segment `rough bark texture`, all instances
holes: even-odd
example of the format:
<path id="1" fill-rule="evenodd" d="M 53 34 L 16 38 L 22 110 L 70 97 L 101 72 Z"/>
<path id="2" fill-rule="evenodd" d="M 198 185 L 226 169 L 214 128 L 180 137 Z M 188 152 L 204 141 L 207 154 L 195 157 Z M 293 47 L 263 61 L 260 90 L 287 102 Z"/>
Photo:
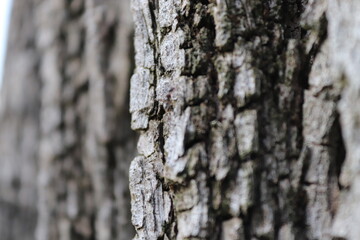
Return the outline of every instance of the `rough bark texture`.
<path id="1" fill-rule="evenodd" d="M 0 125 L 1 148 L 0 215 L 1 221 L 0 238 L 5 240 L 26 239 L 48 240 L 55 239 L 117 239 L 130 240 L 134 233 L 130 220 L 130 199 L 128 187 L 128 170 L 131 159 L 135 156 L 136 136 L 130 128 L 130 115 L 128 111 L 128 93 L 132 64 L 132 24 L 129 1 L 109 1 L 15 0 L 14 5 L 2 102 L 2 116 Z"/>
<path id="2" fill-rule="evenodd" d="M 130 110 L 132 114 L 132 128 L 141 133 L 138 145 L 139 156 L 134 159 L 130 168 L 130 187 L 132 199 L 132 221 L 137 231 L 136 239 L 225 239 L 229 240 L 254 239 L 332 239 L 332 221 L 340 203 L 344 205 L 344 211 L 340 211 L 336 218 L 349 239 L 358 239 L 360 235 L 350 235 L 358 229 L 344 218 L 358 216 L 347 212 L 349 203 L 340 201 L 339 173 L 345 154 L 340 128 L 337 106 L 342 87 L 342 81 L 332 75 L 330 52 L 336 55 L 344 45 L 349 46 L 341 59 L 346 66 L 352 50 L 343 37 L 357 25 L 353 16 L 360 11 L 354 7 L 356 1 L 339 2 L 330 0 L 329 9 L 326 1 L 278 1 L 168 0 L 132 0 L 135 23 L 136 70 L 131 81 Z M 335 43 L 327 39 L 327 10 L 330 19 L 335 18 L 333 28 Z M 353 164 L 358 163 L 358 154 L 347 157 L 351 171 L 357 171 Z M 355 85 L 358 62 L 356 55 L 352 55 L 354 59 L 351 67 Z M 346 106 L 341 112 L 353 120 L 354 108 Z M 350 135 L 354 133 L 356 122 L 344 123 Z M 354 106 L 355 102 L 352 97 L 341 101 Z M 349 22 L 344 31 L 342 20 L 337 18 L 346 18 Z M 350 203 L 354 200 L 351 190 L 346 196 Z M 350 144 L 357 152 L 356 141 L 349 139 Z M 352 15 L 344 13 L 352 8 Z M 349 176 L 346 172 L 343 177 L 349 180 Z M 340 6 L 342 13 L 337 12 Z"/>
<path id="3" fill-rule="evenodd" d="M 132 0 L 132 11 L 135 24 L 135 57 L 132 51 L 130 1 L 120 0 L 15 0 L 12 18 L 4 85 L 2 90 L 0 128 L 0 238 L 6 240 L 20 239 L 41 240 L 99 239 L 140 240 L 244 240 L 295 240 L 360 239 L 360 177 L 359 173 L 360 153 L 360 116 L 359 51 L 360 2 L 352 0 Z M 132 221 L 136 236 L 130 223 L 130 198 L 127 185 L 130 184 Z M 136 64 L 129 92 L 132 58 Z M 130 129 L 130 124 L 140 134 L 139 139 Z"/>
<path id="4" fill-rule="evenodd" d="M 359 44 L 360 2 L 356 1 L 337 1 L 333 0 L 328 3 L 329 34 L 330 54 L 332 70 L 332 77 L 343 89 L 339 108 L 346 152 L 346 156 L 340 177 L 340 183 L 343 188 L 340 199 L 339 207 L 335 217 L 332 234 L 340 239 L 360 239 L 360 229 L 357 227 L 360 223 L 360 206 L 359 202 L 360 196 L 360 177 L 359 173 L 360 155 L 359 123 L 360 117 L 359 113 L 360 93 L 359 69 L 360 59 Z"/>

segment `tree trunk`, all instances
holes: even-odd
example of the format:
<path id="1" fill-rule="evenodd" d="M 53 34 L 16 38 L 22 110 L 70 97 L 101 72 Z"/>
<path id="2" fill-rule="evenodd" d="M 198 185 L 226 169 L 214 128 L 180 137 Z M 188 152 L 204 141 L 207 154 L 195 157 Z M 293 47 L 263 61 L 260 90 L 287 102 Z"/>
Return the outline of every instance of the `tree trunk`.
<path id="1" fill-rule="evenodd" d="M 32 240 L 36 224 L 37 214 L 36 208 L 37 196 L 36 190 L 37 160 L 38 156 L 37 152 L 39 133 L 39 103 L 40 84 L 37 71 L 38 54 L 34 45 L 34 32 L 35 28 L 33 18 L 33 1 L 14 1 L 8 43 L 7 55 L 3 82 L 1 91 L 0 114 L 0 238 L 6 240 L 13 240 L 17 239 Z"/>
<path id="2" fill-rule="evenodd" d="M 332 1 L 328 10 L 326 1 L 224 1 L 220 0 L 204 1 L 189 1 L 171 0 L 147 1 L 133 0 L 135 26 L 136 69 L 131 81 L 130 110 L 132 114 L 132 127 L 140 133 L 138 144 L 139 155 L 132 162 L 130 169 L 130 188 L 132 199 L 132 220 L 137 232 L 135 239 L 225 239 L 229 240 L 252 239 L 332 239 L 331 226 L 340 202 L 347 210 L 346 203 L 340 201 L 339 173 L 345 156 L 337 107 L 341 92 L 341 80 L 331 75 L 329 49 L 344 46 L 345 42 L 334 44 L 327 36 L 326 11 L 337 11 L 336 1 Z M 359 232 L 355 226 L 343 219 L 338 223 L 354 229 L 346 233 Z M 344 13 L 350 22 L 359 10 L 353 10 L 353 15 L 348 15 Z M 344 107 L 343 113 L 350 114 L 353 108 Z M 339 34 L 341 25 L 337 25 L 333 35 Z M 358 239 L 360 235 L 343 235 L 352 239 Z M 346 66 L 348 55 L 341 55 Z M 358 58 L 354 57 L 354 74 Z M 347 127 L 351 135 L 355 127 Z M 352 156 L 357 160 L 359 153 Z M 337 3 L 344 6 L 352 4 Z M 339 18 L 339 12 L 333 15 Z M 351 145 L 356 143 L 350 139 Z M 337 24 L 342 20 L 336 19 Z"/>
<path id="3" fill-rule="evenodd" d="M 128 170 L 130 161 L 135 155 L 136 135 L 130 130 L 130 115 L 128 111 L 128 99 L 129 77 L 133 65 L 130 57 L 132 53 L 132 25 L 129 2 L 110 0 L 104 1 L 20 0 L 15 0 L 14 5 L 6 71 L 3 90 L 1 132 L 1 182 L 0 195 L 1 239 L 7 240 L 22 239 L 35 239 L 39 240 L 56 239 L 113 239 L 130 240 L 134 233 L 130 220 L 130 205 L 128 185 Z"/>
<path id="4" fill-rule="evenodd" d="M 135 235 L 134 240 L 198 240 L 202 239 L 219 240 L 295 240 L 360 239 L 359 168 L 359 76 L 360 54 L 358 27 L 360 23 L 360 3 L 355 0 L 132 0 L 132 11 L 135 24 L 134 55 L 133 50 L 130 2 L 126 0 L 72 0 L 14 0 L 7 61 L 1 101 L 0 144 L 0 238 L 6 240 L 20 239 L 31 240 L 109 239 L 129 240 Z M 133 57 L 135 66 L 129 90 L 129 78 L 132 73 Z"/>

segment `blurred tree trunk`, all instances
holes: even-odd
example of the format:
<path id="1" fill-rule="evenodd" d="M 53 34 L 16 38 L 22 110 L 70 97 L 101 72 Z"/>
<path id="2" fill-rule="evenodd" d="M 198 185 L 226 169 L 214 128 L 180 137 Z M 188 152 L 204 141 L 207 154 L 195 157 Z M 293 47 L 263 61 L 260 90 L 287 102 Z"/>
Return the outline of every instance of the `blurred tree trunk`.
<path id="1" fill-rule="evenodd" d="M 115 239 L 128 240 L 134 235 L 130 220 L 130 204 L 128 186 L 128 171 L 130 160 L 134 157 L 136 136 L 130 129 L 130 115 L 128 111 L 129 78 L 132 67 L 132 25 L 129 2 L 112 0 L 102 1 L 88 0 L 62 1 L 33 0 L 29 1 L 15 0 L 12 17 L 2 100 L 0 162 L 1 166 L 0 197 L 1 239 L 7 240 L 22 239 L 36 239 L 40 240 L 55 239 Z"/>
<path id="2" fill-rule="evenodd" d="M 136 69 L 131 81 L 130 110 L 132 114 L 132 128 L 139 132 L 138 150 L 139 154 L 132 162 L 130 169 L 130 188 L 132 199 L 132 220 L 137 232 L 135 239 L 222 239 L 230 240 L 253 239 L 332 239 L 332 222 L 338 208 L 340 192 L 339 175 L 345 156 L 340 127 L 337 105 L 341 92 L 340 80 L 331 75 L 326 13 L 327 1 L 319 1 L 201 0 L 191 1 L 169 0 L 149 1 L 133 0 L 135 31 Z"/>
<path id="3" fill-rule="evenodd" d="M 36 225 L 37 213 L 36 209 L 37 197 L 36 189 L 37 179 L 37 160 L 38 156 L 37 151 L 39 135 L 39 106 L 40 82 L 37 71 L 38 54 L 34 45 L 35 37 L 34 33 L 35 29 L 33 15 L 33 5 L 32 1 L 14 1 L 8 43 L 7 55 L 4 74 L 4 79 L 1 91 L 0 114 L 0 238 L 6 240 L 19 239 L 30 240 L 34 239 L 34 230 Z"/>

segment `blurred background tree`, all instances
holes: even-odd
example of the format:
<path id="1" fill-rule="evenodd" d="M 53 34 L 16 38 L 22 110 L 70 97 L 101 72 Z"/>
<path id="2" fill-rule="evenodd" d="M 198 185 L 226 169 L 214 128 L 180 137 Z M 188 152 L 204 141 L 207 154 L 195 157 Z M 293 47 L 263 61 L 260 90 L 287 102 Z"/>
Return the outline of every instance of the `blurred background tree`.
<path id="1" fill-rule="evenodd" d="M 4 80 L 1 99 L 0 146 L 0 222 L 0 238 L 5 240 L 24 239 L 131 239 L 133 231 L 130 221 L 130 205 L 128 185 L 128 169 L 130 161 L 134 156 L 136 135 L 130 129 L 130 116 L 128 112 L 128 98 L 129 78 L 132 67 L 132 25 L 129 1 L 77 1 L 14 0 L 13 5 Z"/>

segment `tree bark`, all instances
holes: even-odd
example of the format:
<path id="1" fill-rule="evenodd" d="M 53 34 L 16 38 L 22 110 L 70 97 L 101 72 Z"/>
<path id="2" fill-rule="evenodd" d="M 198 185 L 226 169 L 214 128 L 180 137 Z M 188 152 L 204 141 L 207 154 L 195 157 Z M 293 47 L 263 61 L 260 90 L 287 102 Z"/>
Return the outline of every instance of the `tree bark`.
<path id="1" fill-rule="evenodd" d="M 331 75 L 335 82 L 343 88 L 339 109 L 342 129 L 346 151 L 346 156 L 345 161 L 341 170 L 340 181 L 342 188 L 338 210 L 335 216 L 332 232 L 332 234 L 340 239 L 360 239 L 360 231 L 357 227 L 360 223 L 360 219 L 359 215 L 360 207 L 359 201 L 360 197 L 359 192 L 359 167 L 360 160 L 359 143 L 359 122 L 360 118 L 359 111 L 359 92 L 360 88 L 359 83 L 359 43 L 358 28 L 360 21 L 360 3 L 357 1 L 342 1 L 329 1 L 327 14 L 329 21 L 329 40 L 330 46 L 329 51 L 331 67 Z"/>
<path id="2" fill-rule="evenodd" d="M 132 45 L 132 24 L 128 1 L 81 1 L 15 0 L 10 34 L 7 64 L 3 91 L 1 133 L 1 184 L 0 195 L 1 239 L 7 240 L 22 239 L 46 240 L 51 239 L 112 239 L 127 240 L 132 237 L 134 231 L 130 221 L 130 205 L 128 185 L 128 170 L 130 161 L 135 155 L 136 135 L 130 130 L 130 115 L 128 111 L 128 100 L 129 78 L 133 64 L 131 59 Z"/>
<path id="3" fill-rule="evenodd" d="M 38 78 L 37 69 L 38 56 L 34 43 L 34 33 L 35 28 L 33 18 L 33 11 L 34 9 L 32 1 L 14 1 L 8 42 L 7 55 L 3 82 L 1 91 L 0 114 L 0 238 L 6 240 L 18 239 L 31 240 L 33 239 L 37 216 L 36 205 L 37 198 L 36 189 L 36 174 L 38 153 L 36 149 L 38 145 L 39 131 L 39 110 L 40 104 L 38 96 L 40 92 L 40 82 Z"/>
<path id="4" fill-rule="evenodd" d="M 359 89 L 358 85 L 360 5 L 357 1 L 315 0 L 132 0 L 132 15 L 135 25 L 135 37 L 133 43 L 130 1 L 63 0 L 14 0 L 0 113 L 0 239 L 51 240 L 89 239 L 180 240 L 245 240 L 360 239 L 359 172 Z"/>
<path id="5" fill-rule="evenodd" d="M 132 114 L 132 128 L 140 133 L 138 144 L 139 155 L 132 162 L 130 169 L 130 188 L 132 199 L 132 220 L 137 232 L 135 239 L 225 239 L 230 240 L 253 239 L 332 239 L 331 226 L 340 201 L 339 175 L 345 154 L 340 128 L 337 106 L 342 87 L 331 73 L 329 52 L 333 43 L 327 39 L 327 21 L 326 17 L 327 1 L 201 1 L 160 0 L 156 1 L 132 0 L 135 26 L 136 69 L 131 81 L 130 110 Z M 355 226 L 344 220 L 346 226 Z"/>

